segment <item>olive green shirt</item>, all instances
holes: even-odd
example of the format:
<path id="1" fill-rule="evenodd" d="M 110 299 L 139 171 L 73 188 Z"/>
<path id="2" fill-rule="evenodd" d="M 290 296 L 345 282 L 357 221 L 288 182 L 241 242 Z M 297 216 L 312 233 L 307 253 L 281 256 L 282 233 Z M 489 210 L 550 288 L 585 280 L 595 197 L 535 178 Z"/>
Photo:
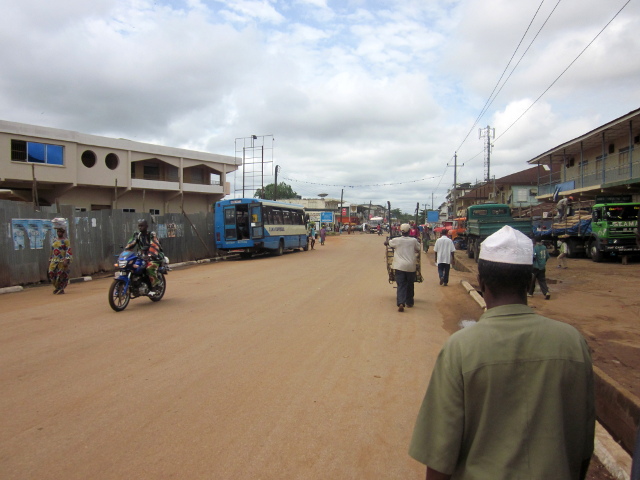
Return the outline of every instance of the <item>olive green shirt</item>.
<path id="1" fill-rule="evenodd" d="M 452 475 L 452 479 L 495 480 L 529 479 L 533 480 L 578 479 L 582 462 L 592 456 L 594 442 L 595 418 L 593 376 L 590 352 L 585 340 L 573 326 L 537 315 L 529 307 L 522 305 L 508 305 L 489 309 L 480 319 L 478 323 L 455 333 L 447 341 L 437 359 L 428 388 L 417 419 L 409 452 L 413 458 L 437 471 Z"/>

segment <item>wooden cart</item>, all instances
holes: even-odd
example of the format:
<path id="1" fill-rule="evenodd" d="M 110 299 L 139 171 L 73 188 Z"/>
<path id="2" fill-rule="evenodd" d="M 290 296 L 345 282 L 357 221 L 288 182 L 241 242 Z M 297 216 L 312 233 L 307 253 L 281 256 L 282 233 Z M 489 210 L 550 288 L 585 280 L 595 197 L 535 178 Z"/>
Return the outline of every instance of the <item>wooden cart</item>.
<path id="1" fill-rule="evenodd" d="M 395 283 L 395 271 L 392 267 L 394 255 L 394 249 L 387 245 L 385 254 L 387 269 L 389 279 L 389 283 Z M 423 277 L 421 271 L 421 253 L 419 252 L 415 254 L 416 260 L 416 279 L 415 281 L 419 283 L 423 282 Z M 394 237 L 388 237 L 389 240 Z M 419 238 L 418 240 L 420 243 L 421 241 Z M 419 249 L 422 250 L 422 248 Z"/>

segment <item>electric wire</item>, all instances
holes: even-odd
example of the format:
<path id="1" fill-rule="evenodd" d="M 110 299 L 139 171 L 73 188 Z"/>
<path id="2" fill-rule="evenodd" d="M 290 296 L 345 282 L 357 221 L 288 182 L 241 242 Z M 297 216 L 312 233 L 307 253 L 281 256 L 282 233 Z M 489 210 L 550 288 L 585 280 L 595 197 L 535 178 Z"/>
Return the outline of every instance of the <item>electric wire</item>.
<path id="1" fill-rule="evenodd" d="M 628 0 L 620 9 L 598 33 L 584 48 L 578 55 L 560 74 L 520 116 L 504 131 L 493 141 L 498 141 L 503 136 L 532 108 L 555 84 L 583 54 L 595 41 L 631 1 L 632 0 Z"/>
<path id="2" fill-rule="evenodd" d="M 520 40 L 510 59 L 493 89 L 490 95 L 477 118 L 467 134 L 462 141 L 456 150 L 459 151 L 462 146 L 466 141 L 469 136 L 479 122 L 482 117 L 486 112 L 488 108 L 489 103 L 493 95 L 501 81 L 508 69 L 508 68 L 516 54 L 537 15 L 545 0 L 542 0 L 528 26 Z"/>

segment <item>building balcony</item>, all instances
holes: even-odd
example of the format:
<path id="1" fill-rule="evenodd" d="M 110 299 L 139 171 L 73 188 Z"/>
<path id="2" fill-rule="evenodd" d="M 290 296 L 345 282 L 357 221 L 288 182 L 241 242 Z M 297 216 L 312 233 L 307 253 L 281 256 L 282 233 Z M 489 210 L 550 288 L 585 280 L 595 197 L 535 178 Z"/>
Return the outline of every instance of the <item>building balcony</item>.
<path id="1" fill-rule="evenodd" d="M 131 187 L 138 189 L 160 190 L 169 191 L 180 191 L 179 182 L 165 181 L 150 179 L 143 179 L 131 178 Z"/>
<path id="2" fill-rule="evenodd" d="M 552 195 L 558 187 L 560 191 L 569 191 L 591 187 L 597 188 L 613 183 L 628 181 L 633 184 L 637 179 L 640 175 L 640 162 L 634 162 L 630 165 L 625 163 L 609 166 L 611 162 L 607 161 L 604 171 L 597 165 L 597 171 L 585 172 L 582 174 L 567 176 L 566 180 L 555 178 L 560 175 L 554 175 L 552 180 L 549 176 L 541 177 L 537 196 Z"/>
<path id="3" fill-rule="evenodd" d="M 220 182 L 211 182 L 210 184 L 192 183 L 183 182 L 183 191 L 192 193 L 215 194 L 225 194 L 224 189 Z"/>

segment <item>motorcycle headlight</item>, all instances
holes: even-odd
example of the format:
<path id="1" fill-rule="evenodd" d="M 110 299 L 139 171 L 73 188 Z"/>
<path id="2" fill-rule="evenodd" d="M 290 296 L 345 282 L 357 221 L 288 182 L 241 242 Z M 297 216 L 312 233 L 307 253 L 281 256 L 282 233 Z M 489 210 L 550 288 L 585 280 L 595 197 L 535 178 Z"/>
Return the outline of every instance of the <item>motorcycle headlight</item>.
<path id="1" fill-rule="evenodd" d="M 127 264 L 127 261 L 125 260 L 119 260 L 118 264 L 120 268 L 125 268 Z"/>

